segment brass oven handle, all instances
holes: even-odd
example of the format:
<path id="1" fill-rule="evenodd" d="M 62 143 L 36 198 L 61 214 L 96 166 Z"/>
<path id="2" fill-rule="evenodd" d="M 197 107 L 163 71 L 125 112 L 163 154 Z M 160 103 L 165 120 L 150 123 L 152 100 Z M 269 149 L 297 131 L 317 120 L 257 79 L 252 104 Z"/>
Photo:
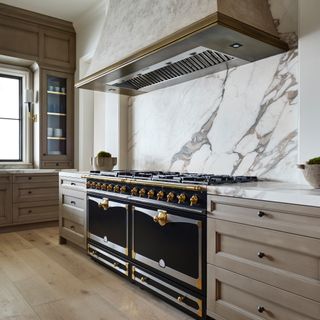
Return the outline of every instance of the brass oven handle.
<path id="1" fill-rule="evenodd" d="M 109 207 L 109 199 L 105 198 L 103 198 L 101 202 L 98 204 L 99 208 L 104 208 L 102 209 L 107 210 Z"/>
<path id="2" fill-rule="evenodd" d="M 157 215 L 153 217 L 154 222 L 157 223 L 161 226 L 165 226 L 168 222 L 167 211 L 163 210 L 158 210 L 158 214 Z"/>

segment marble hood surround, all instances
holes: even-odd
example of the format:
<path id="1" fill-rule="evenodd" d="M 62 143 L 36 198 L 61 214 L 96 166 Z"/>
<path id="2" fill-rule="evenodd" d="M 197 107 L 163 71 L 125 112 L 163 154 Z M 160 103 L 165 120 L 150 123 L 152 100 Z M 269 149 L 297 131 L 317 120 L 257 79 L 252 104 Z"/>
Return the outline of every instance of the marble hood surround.
<path id="1" fill-rule="evenodd" d="M 75 86 L 80 88 L 103 91 L 109 91 L 129 95 L 135 95 L 170 86 L 196 78 L 265 58 L 288 50 L 287 44 L 280 39 L 274 24 L 269 5 L 267 0 L 212 0 L 207 2 L 210 9 L 206 16 L 191 23 L 162 38 L 130 54 L 125 57 L 121 56 L 110 64 L 108 52 L 109 48 L 115 49 L 114 44 L 115 38 L 106 33 L 104 46 L 98 46 L 97 50 L 93 59 L 101 59 L 102 55 L 106 57 L 104 68 L 81 80 Z M 107 20 L 111 23 L 133 23 L 120 17 L 127 13 L 118 10 L 123 1 L 110 1 Z M 139 18 L 140 11 L 143 12 L 141 5 L 144 1 L 137 1 L 130 11 L 131 16 Z M 130 39 L 117 38 L 118 41 L 126 41 L 129 47 L 131 41 L 135 41 L 135 33 Z M 126 11 L 130 8 L 121 8 Z"/>

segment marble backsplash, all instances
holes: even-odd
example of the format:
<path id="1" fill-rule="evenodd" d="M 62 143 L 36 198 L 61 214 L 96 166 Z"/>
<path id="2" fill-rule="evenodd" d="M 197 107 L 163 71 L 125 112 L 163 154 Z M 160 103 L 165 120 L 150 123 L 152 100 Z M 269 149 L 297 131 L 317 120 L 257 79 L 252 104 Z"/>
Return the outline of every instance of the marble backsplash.
<path id="1" fill-rule="evenodd" d="M 246 174 L 283 181 L 300 182 L 300 175 L 295 166 L 297 162 L 298 95 L 297 75 L 298 71 L 298 50 L 291 50 L 289 52 L 236 68 L 231 69 L 178 85 L 139 96 L 130 98 L 128 120 L 129 118 L 129 140 L 128 149 L 129 165 L 132 169 L 155 170 L 171 170 L 241 175 Z"/>

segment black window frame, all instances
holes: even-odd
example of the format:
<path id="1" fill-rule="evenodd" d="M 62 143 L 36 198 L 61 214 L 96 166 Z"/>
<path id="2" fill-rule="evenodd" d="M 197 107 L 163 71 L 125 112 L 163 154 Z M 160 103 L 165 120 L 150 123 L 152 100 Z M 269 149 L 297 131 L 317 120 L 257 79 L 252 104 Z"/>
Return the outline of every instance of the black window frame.
<path id="1" fill-rule="evenodd" d="M 23 160 L 23 119 L 23 98 L 22 94 L 23 86 L 23 77 L 21 76 L 17 76 L 6 74 L 0 73 L 0 77 L 4 78 L 17 79 L 19 82 L 19 119 L 7 118 L 0 117 L 0 119 L 17 120 L 19 120 L 19 158 L 17 159 L 1 159 L 0 157 L 0 163 L 5 162 L 22 162 Z"/>

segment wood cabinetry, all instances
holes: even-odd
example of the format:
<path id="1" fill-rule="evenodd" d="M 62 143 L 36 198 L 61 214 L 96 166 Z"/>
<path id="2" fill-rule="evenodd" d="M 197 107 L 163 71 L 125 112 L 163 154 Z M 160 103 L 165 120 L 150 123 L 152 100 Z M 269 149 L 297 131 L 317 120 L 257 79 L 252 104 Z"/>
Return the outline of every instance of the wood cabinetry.
<path id="1" fill-rule="evenodd" d="M 65 173 L 60 173 L 59 202 L 60 200 L 59 221 L 60 243 L 64 243 L 68 240 L 85 249 L 86 249 L 87 216 L 86 209 L 86 190 L 85 179 L 81 178 L 79 174 L 71 175 L 62 175 Z"/>
<path id="2" fill-rule="evenodd" d="M 276 320 L 297 319 L 302 320 L 320 319 L 320 236 L 319 232 L 320 220 L 320 212 L 319 208 L 300 206 L 216 196 L 209 196 L 208 207 L 208 244 L 207 248 L 208 268 L 208 315 L 217 319 L 230 320 L 272 319 Z"/>
<path id="3" fill-rule="evenodd" d="M 8 225 L 11 224 L 12 220 L 12 195 L 11 182 L 11 178 L 9 175 L 5 176 L 0 175 L 0 226 Z"/>
<path id="4" fill-rule="evenodd" d="M 65 21 L 7 5 L 0 3 L 0 54 L 20 58 L 36 61 L 40 67 L 63 71 L 74 72 L 75 66 L 75 32 L 71 22 Z"/>
<path id="5" fill-rule="evenodd" d="M 53 168 L 73 168 L 73 126 L 74 128 L 73 113 L 74 108 L 73 99 L 73 75 L 66 73 L 56 72 L 49 70 L 42 70 L 40 76 L 40 85 L 41 99 L 40 122 L 35 124 L 40 127 L 35 130 L 41 134 L 39 136 L 40 142 L 36 151 L 39 155 L 39 166 L 44 169 Z"/>
<path id="6" fill-rule="evenodd" d="M 53 173 L 51 174 L 25 174 L 13 175 L 13 183 L 12 188 L 13 192 L 12 221 L 15 224 L 35 223 L 36 222 L 53 221 L 58 219 L 58 173 Z"/>

